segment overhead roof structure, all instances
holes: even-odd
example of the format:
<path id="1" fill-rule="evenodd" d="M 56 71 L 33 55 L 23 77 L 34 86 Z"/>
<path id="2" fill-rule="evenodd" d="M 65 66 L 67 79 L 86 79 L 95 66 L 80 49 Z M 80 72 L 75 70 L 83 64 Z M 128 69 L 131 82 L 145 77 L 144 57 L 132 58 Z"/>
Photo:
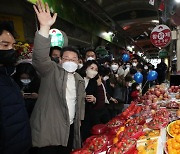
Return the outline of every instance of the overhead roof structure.
<path id="1" fill-rule="evenodd" d="M 158 9 L 161 3 L 161 0 L 154 0 L 154 5 L 149 4 L 149 0 L 74 0 L 78 3 L 83 7 L 85 8 L 104 23 L 109 26 L 110 26 L 112 30 L 113 30 L 115 34 L 117 32 L 126 37 L 134 43 L 137 48 L 143 52 L 157 52 L 159 49 L 152 45 L 151 41 L 150 40 L 150 34 L 152 30 L 155 26 L 159 24 L 159 20 L 162 24 L 162 22 L 167 22 L 168 18 L 168 14 L 171 9 L 172 5 L 168 4 L 166 4 L 165 9 L 166 9 L 164 14 L 160 11 Z M 160 17 L 162 17 L 166 16 L 164 17 L 166 17 L 165 21 Z"/>

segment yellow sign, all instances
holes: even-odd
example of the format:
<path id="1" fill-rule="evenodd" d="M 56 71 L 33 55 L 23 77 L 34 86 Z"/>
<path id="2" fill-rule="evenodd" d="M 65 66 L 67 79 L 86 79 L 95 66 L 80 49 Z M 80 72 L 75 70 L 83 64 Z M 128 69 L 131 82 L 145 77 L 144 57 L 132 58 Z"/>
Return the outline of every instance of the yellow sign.
<path id="1" fill-rule="evenodd" d="M 11 23 L 14 28 L 16 33 L 16 39 L 17 41 L 21 41 L 23 42 L 25 41 L 24 32 L 23 22 L 22 17 L 18 16 L 16 16 L 6 15 L 0 14 L 0 22 L 7 21 Z"/>

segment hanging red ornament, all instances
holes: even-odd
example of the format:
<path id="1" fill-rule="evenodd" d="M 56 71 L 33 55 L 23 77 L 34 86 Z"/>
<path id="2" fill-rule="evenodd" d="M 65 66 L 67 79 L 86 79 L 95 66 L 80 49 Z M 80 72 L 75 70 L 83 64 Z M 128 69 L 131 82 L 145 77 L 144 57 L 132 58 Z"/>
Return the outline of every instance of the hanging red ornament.
<path id="1" fill-rule="evenodd" d="M 162 0 L 159 6 L 158 10 L 160 11 L 164 11 L 165 7 L 164 0 Z"/>

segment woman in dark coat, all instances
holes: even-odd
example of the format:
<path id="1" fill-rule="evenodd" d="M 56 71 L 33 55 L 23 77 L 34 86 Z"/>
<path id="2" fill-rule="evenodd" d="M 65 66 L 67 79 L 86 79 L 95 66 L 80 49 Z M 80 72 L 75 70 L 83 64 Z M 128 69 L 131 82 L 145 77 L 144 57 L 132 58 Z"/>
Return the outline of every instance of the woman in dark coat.
<path id="1" fill-rule="evenodd" d="M 38 92 L 40 84 L 40 80 L 32 64 L 28 63 L 21 63 L 16 66 L 16 73 L 14 75 L 14 79 L 19 86 L 23 94 L 23 95 L 25 102 L 26 108 L 29 116 L 30 118 L 33 109 L 38 97 Z"/>
<path id="2" fill-rule="evenodd" d="M 95 106 L 97 94 L 98 87 L 97 82 L 97 77 L 96 77 L 98 73 L 98 63 L 94 60 L 88 60 L 79 71 L 79 74 L 84 78 L 85 84 L 86 97 L 85 104 L 85 117 L 83 123 L 82 121 L 81 129 L 82 139 L 83 141 L 91 135 L 90 131 L 93 125 L 93 118 L 92 120 L 93 109 Z"/>

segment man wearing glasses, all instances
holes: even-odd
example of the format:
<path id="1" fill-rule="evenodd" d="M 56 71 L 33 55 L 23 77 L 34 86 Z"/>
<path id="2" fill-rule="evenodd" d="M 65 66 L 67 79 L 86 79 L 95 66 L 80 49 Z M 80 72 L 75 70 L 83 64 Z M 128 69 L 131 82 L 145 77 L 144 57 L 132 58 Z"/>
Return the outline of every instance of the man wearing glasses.
<path id="1" fill-rule="evenodd" d="M 38 147 L 37 154 L 67 154 L 71 152 L 73 148 L 78 148 L 81 146 L 80 127 L 81 122 L 84 118 L 85 106 L 85 89 L 84 80 L 75 72 L 78 67 L 78 53 L 75 49 L 70 47 L 66 47 L 62 48 L 61 53 L 61 64 L 58 64 L 51 60 L 49 56 L 50 44 L 49 32 L 50 28 L 54 23 L 58 14 L 51 16 L 47 2 L 44 7 L 44 4 L 39 0 L 34 8 L 40 24 L 40 28 L 38 32 L 36 32 L 34 43 L 33 60 L 33 64 L 36 69 L 39 73 L 41 77 L 41 83 L 39 92 L 39 96 L 31 116 L 32 140 L 34 147 Z"/>

